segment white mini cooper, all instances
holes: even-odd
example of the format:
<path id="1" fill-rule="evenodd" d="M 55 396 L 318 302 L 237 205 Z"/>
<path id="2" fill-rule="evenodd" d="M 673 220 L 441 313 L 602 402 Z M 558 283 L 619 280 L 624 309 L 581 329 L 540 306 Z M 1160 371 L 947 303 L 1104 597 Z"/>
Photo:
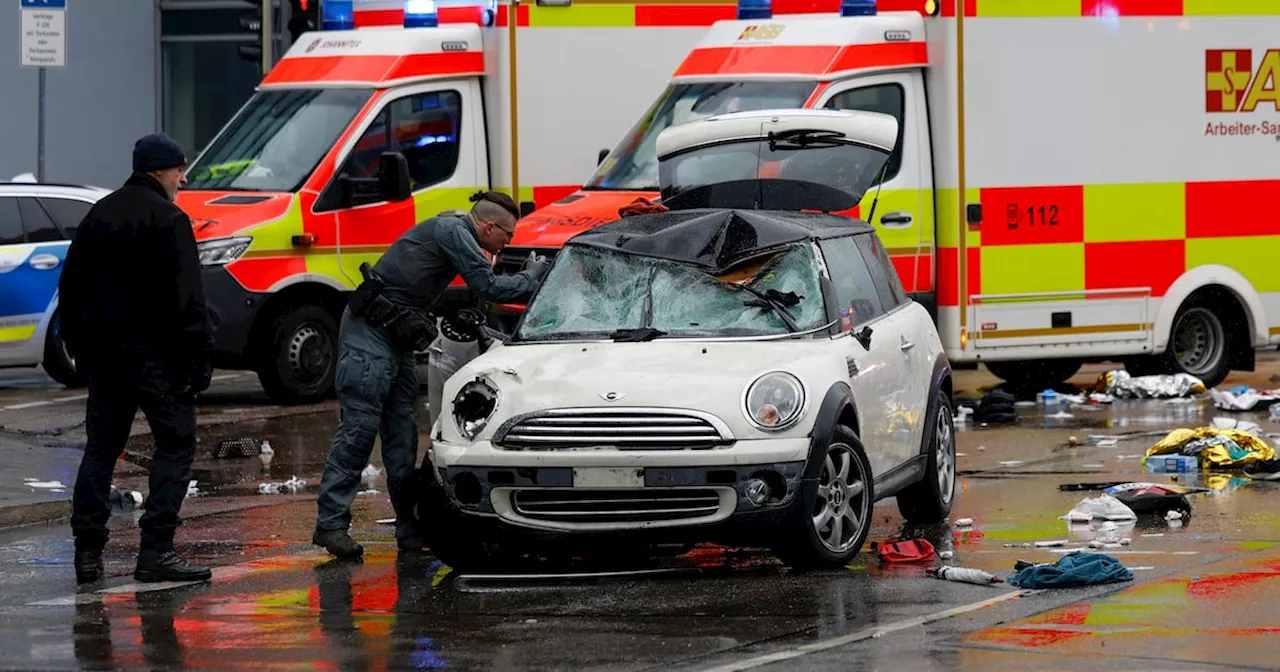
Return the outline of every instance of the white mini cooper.
<path id="1" fill-rule="evenodd" d="M 444 385 L 445 407 L 434 423 L 414 510 L 434 551 L 445 563 L 461 568 L 496 562 L 502 548 L 551 539 L 614 548 L 613 541 L 707 541 L 772 548 L 791 566 L 815 568 L 847 565 L 866 542 L 874 502 L 895 495 L 902 515 L 910 522 L 936 522 L 949 515 L 956 487 L 951 370 L 929 313 L 907 297 L 872 226 L 846 215 L 876 181 L 898 135 L 896 119 L 871 112 L 786 110 L 728 114 L 669 128 L 658 139 L 663 212 L 628 216 L 570 239 L 511 336 L 459 369 Z"/>

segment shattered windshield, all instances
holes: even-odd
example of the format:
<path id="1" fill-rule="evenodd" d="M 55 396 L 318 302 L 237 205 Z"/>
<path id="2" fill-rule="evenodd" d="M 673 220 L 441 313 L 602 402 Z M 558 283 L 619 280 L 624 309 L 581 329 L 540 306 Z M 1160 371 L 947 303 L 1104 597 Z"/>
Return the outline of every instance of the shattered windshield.
<path id="1" fill-rule="evenodd" d="M 275 90 L 258 92 L 198 159 L 188 168 L 186 190 L 214 190 L 292 192 L 298 190 L 370 98 L 373 91 L 364 89 L 310 89 L 306 90 Z"/>
<path id="2" fill-rule="evenodd" d="M 586 246 L 569 245 L 559 254 L 541 289 L 528 308 L 515 340 L 597 339 L 644 340 L 655 337 L 721 337 L 777 335 L 819 328 L 827 323 L 818 266 L 811 244 L 801 243 L 746 261 L 718 276 L 695 267 L 658 258 L 628 254 Z M 647 330 L 648 336 L 628 339 L 627 335 Z"/>
<path id="3" fill-rule="evenodd" d="M 722 114 L 763 110 L 801 108 L 815 89 L 816 82 L 796 81 L 779 82 L 754 81 L 750 82 L 724 82 L 672 85 L 665 92 L 612 152 L 583 188 L 590 190 L 620 190 L 657 191 L 659 182 L 656 146 L 658 135 L 668 127 Z"/>

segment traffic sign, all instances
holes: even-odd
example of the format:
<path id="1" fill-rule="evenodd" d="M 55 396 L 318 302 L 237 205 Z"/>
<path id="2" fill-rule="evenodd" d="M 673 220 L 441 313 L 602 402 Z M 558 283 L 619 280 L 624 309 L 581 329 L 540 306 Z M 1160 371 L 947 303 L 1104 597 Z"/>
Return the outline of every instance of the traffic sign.
<path id="1" fill-rule="evenodd" d="M 66 67 L 66 0 L 20 0 L 21 16 L 21 65 L 45 68 L 50 67 Z"/>

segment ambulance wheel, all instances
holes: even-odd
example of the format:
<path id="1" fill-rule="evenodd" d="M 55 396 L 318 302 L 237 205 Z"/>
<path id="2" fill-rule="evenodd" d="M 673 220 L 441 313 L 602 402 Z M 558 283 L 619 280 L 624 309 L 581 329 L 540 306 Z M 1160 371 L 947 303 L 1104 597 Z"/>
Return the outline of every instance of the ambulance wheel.
<path id="1" fill-rule="evenodd" d="M 1011 361 L 1000 361 L 986 362 L 986 366 L 992 374 L 1013 386 L 1037 389 L 1052 388 L 1073 377 L 1080 369 L 1083 362 L 1077 359 L 1047 359 L 1045 360 Z"/>
<path id="2" fill-rule="evenodd" d="M 315 305 L 302 305 L 288 308 L 277 317 L 267 331 L 268 337 L 258 375 L 261 383 L 268 396 L 275 400 L 287 403 L 311 403 L 321 400 L 332 391 L 337 361 L 337 325 L 335 319 L 325 308 Z"/>
<path id="3" fill-rule="evenodd" d="M 1167 349 L 1163 356 L 1166 371 L 1170 373 L 1185 373 L 1200 379 L 1208 389 L 1222 383 L 1230 372 L 1228 331 L 1218 313 L 1203 298 L 1186 302 L 1175 316 Z"/>
<path id="4" fill-rule="evenodd" d="M 55 312 L 51 320 L 47 333 L 42 362 L 42 366 L 47 374 L 57 382 L 69 388 L 77 388 L 87 386 L 87 377 L 77 371 L 76 364 L 60 334 L 59 323 L 59 314 Z"/>

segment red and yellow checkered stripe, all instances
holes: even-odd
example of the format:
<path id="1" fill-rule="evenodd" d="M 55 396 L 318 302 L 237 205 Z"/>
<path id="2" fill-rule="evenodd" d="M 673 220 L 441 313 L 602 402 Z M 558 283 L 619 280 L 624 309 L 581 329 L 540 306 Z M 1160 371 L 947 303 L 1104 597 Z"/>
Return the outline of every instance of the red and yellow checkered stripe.
<path id="1" fill-rule="evenodd" d="M 959 235 L 965 234 L 967 295 L 1027 294 L 1150 287 L 1151 296 L 1159 298 L 1188 269 L 1217 263 L 1238 270 L 1259 293 L 1280 292 L 1280 275 L 1274 272 L 1275 259 L 1280 258 L 1280 216 L 1273 207 L 1280 180 L 1090 185 L 986 188 L 968 190 L 966 201 L 983 205 L 983 223 L 978 227 L 961 226 L 954 207 L 940 209 L 938 248 L 938 305 L 959 307 Z M 949 205 L 958 202 L 954 190 L 939 190 L 937 202 Z"/>

